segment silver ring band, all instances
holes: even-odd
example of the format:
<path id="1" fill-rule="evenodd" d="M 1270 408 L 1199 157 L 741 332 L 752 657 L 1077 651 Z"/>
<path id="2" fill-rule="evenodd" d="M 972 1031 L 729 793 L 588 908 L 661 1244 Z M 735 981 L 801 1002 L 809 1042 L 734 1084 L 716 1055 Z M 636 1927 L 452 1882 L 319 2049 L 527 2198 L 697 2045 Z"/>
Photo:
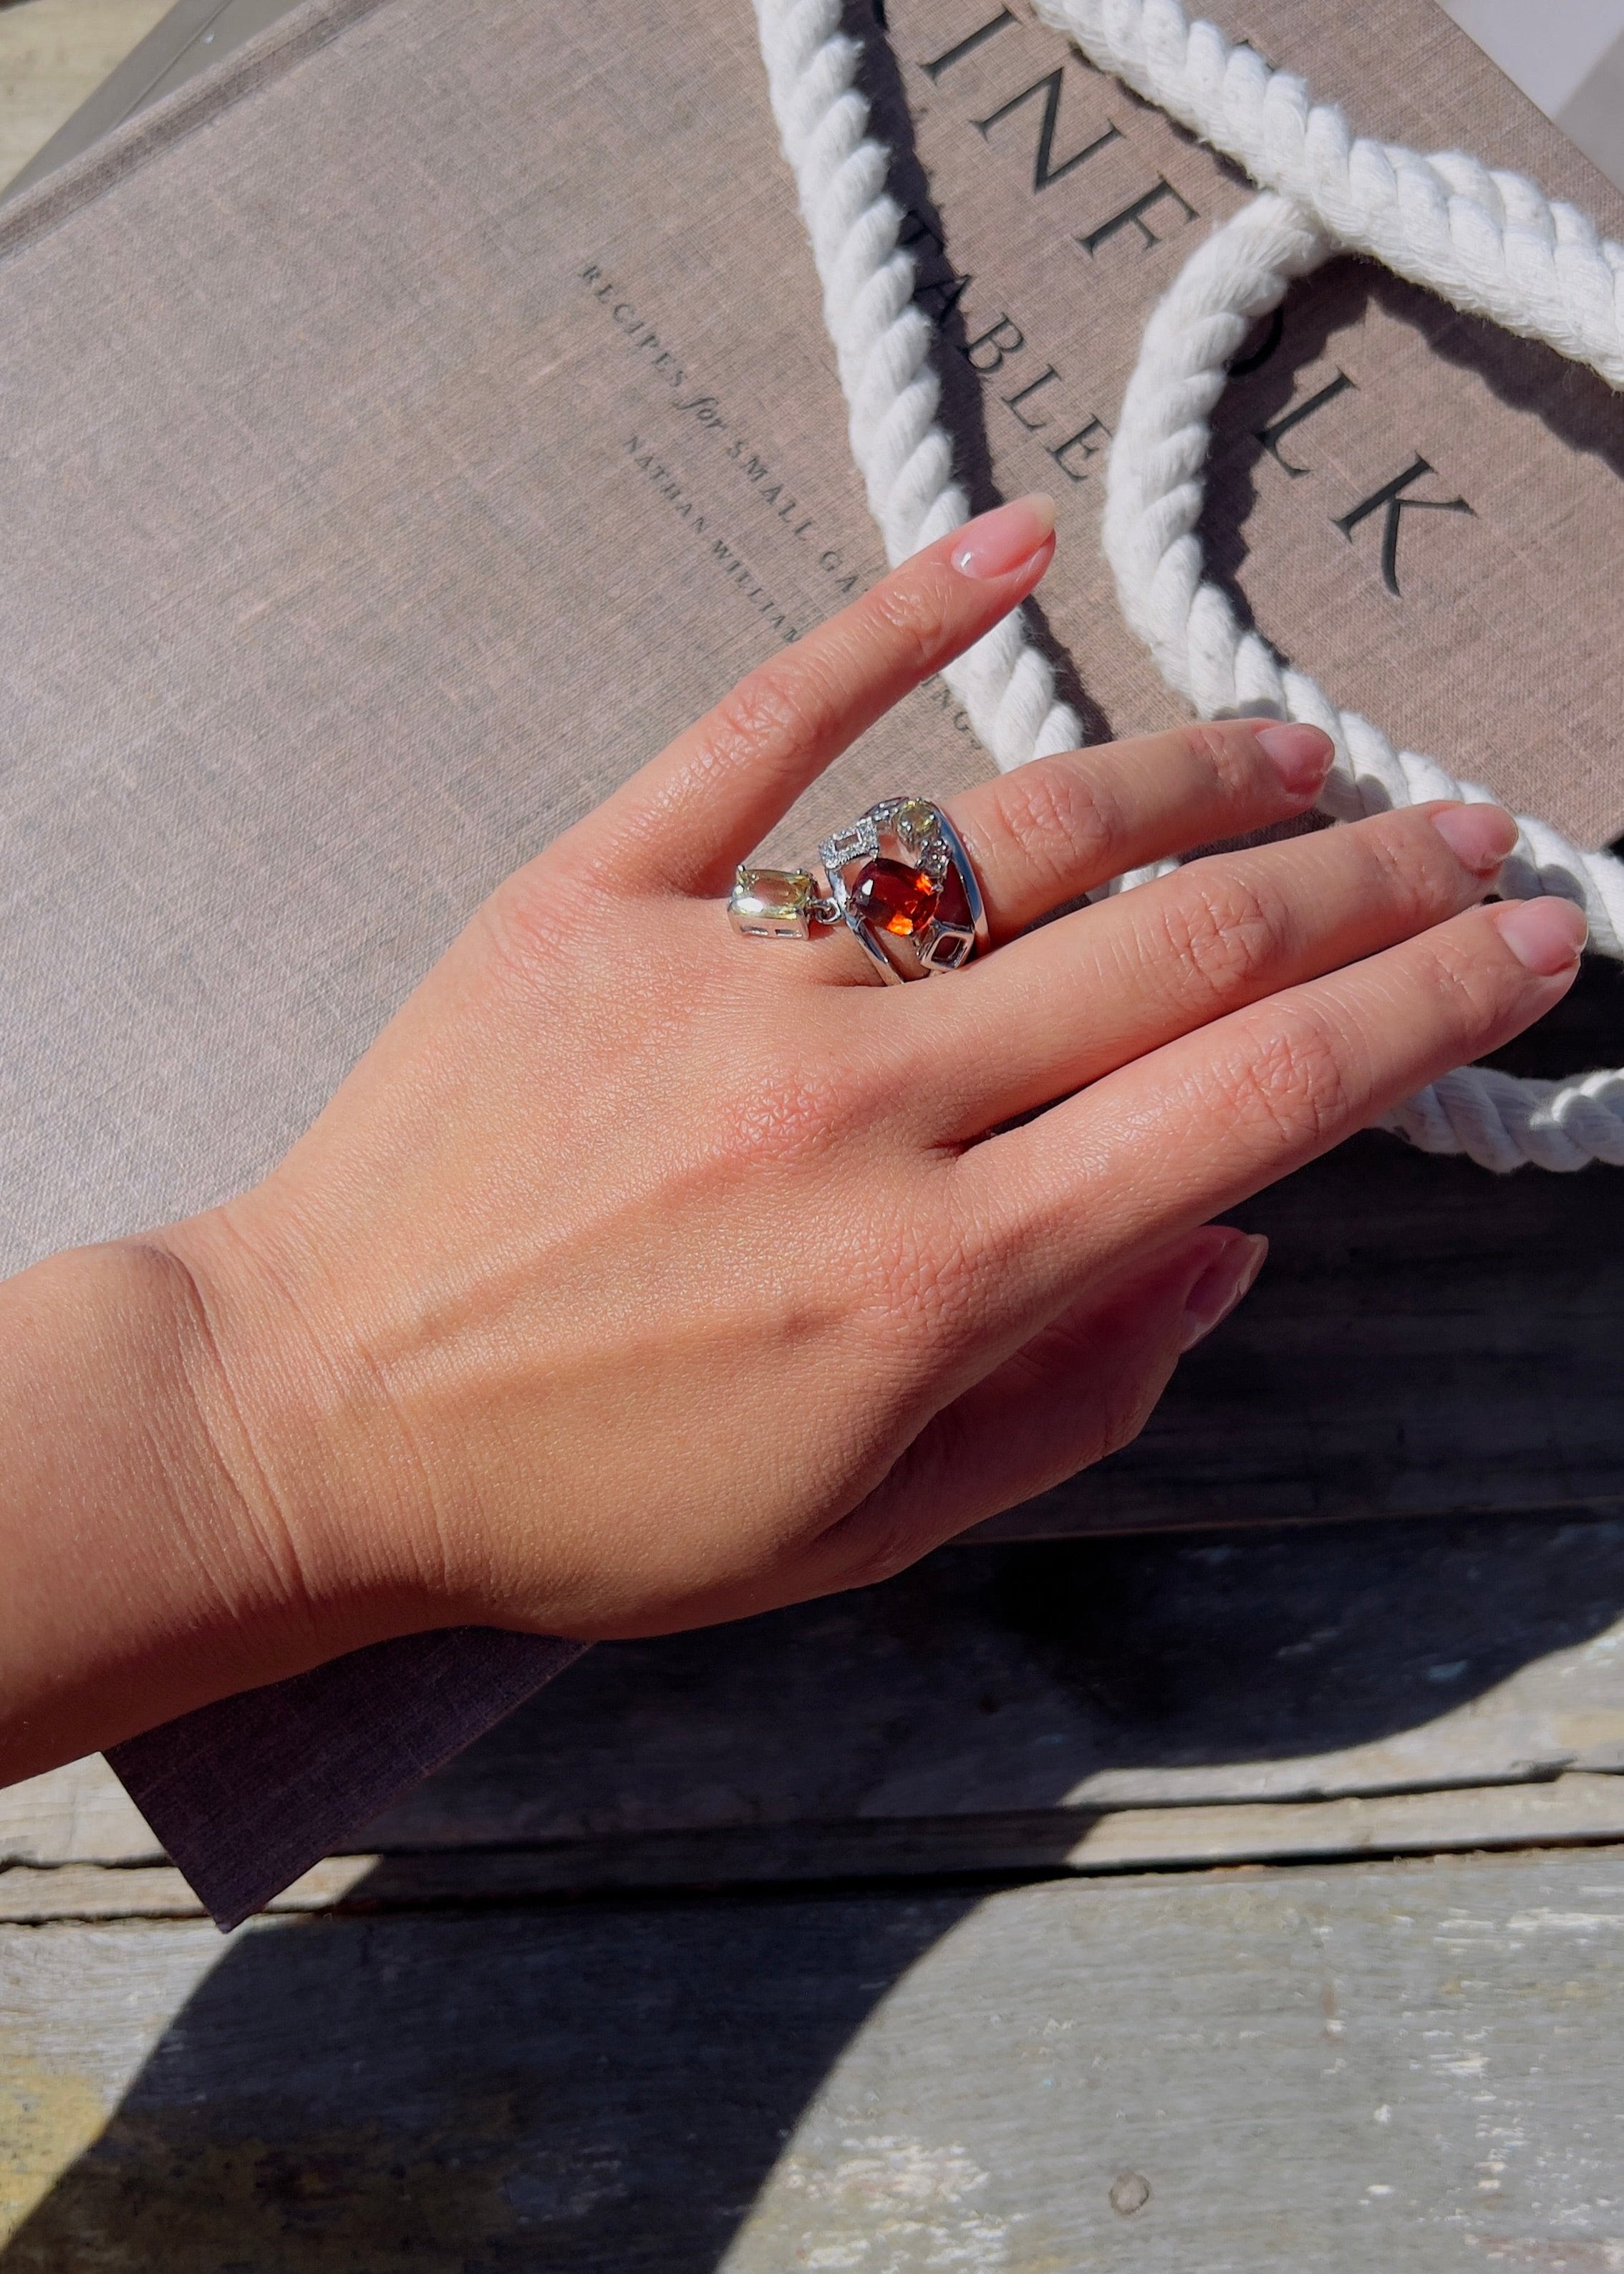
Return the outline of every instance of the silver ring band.
<path id="1" fill-rule="evenodd" d="M 786 871 L 741 866 L 727 909 L 734 928 L 748 937 L 808 938 L 816 928 L 844 922 L 860 941 L 881 979 L 891 984 L 960 968 L 989 946 L 989 929 L 981 890 L 964 844 L 945 813 L 928 799 L 903 797 L 883 801 L 819 846 L 821 870 Z"/>

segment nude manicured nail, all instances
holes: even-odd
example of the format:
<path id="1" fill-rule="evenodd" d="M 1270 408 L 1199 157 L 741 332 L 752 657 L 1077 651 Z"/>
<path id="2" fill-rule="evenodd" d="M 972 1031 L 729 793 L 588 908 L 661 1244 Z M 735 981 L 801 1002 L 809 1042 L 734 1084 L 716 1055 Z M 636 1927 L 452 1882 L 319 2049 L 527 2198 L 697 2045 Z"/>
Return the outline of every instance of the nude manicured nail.
<path id="1" fill-rule="evenodd" d="M 1495 874 L 1513 848 L 1519 832 L 1515 818 L 1502 807 L 1486 803 L 1469 803 L 1447 806 L 1433 811 L 1431 817 L 1435 828 L 1459 861 L 1476 874 L 1485 877 Z"/>
<path id="2" fill-rule="evenodd" d="M 1256 742 L 1275 769 L 1288 792 L 1304 796 L 1319 791 L 1328 774 L 1335 752 L 1330 737 L 1316 727 L 1298 722 L 1264 726 L 1257 730 Z"/>
<path id="3" fill-rule="evenodd" d="M 1268 1240 L 1261 1235 L 1240 1235 L 1200 1274 L 1185 1299 L 1180 1344 L 1181 1355 L 1213 1332 L 1234 1310 L 1253 1285 L 1268 1252 Z"/>
<path id="4" fill-rule="evenodd" d="M 1054 533 L 1056 516 L 1055 500 L 1044 493 L 1033 493 L 992 510 L 966 524 L 951 554 L 951 565 L 962 574 L 976 580 L 991 580 L 1011 573 L 1024 566 Z"/>
<path id="5" fill-rule="evenodd" d="M 1493 919 L 1501 936 L 1519 961 L 1530 971 L 1544 978 L 1564 975 L 1575 967 L 1589 936 L 1588 920 L 1581 908 L 1560 897 L 1550 896 L 1527 902 L 1512 904 L 1493 911 Z"/>

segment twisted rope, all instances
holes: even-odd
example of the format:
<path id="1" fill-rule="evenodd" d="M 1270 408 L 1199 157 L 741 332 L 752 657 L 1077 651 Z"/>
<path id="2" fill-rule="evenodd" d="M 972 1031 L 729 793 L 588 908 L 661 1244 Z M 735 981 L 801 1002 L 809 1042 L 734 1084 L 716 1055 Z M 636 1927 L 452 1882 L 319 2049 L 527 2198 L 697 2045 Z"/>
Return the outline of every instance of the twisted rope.
<path id="1" fill-rule="evenodd" d="M 1479 784 L 1455 780 L 1436 760 L 1400 749 L 1360 713 L 1338 708 L 1309 674 L 1284 666 L 1264 638 L 1240 625 L 1226 595 L 1205 579 L 1199 524 L 1212 410 L 1228 380 L 1227 365 L 1257 318 L 1278 305 L 1289 286 L 1337 249 L 1293 201 L 1266 192 L 1198 250 L 1147 324 L 1137 366 L 1128 384 L 1110 459 L 1102 536 L 1127 621 L 1150 648 L 1164 677 L 1205 715 L 1267 712 L 1311 722 L 1332 736 L 1337 757 L 1320 804 L 1338 821 L 1439 798 L 1492 802 L 1492 794 Z M 1485 1166 L 1504 1171 L 1530 1161 L 1551 1169 L 1575 1169 L 1596 1158 L 1624 1166 L 1624 1074 L 1602 1073 L 1558 1083 L 1522 1081 L 1481 1068 L 1463 1068 L 1405 1103 L 1387 1123 L 1428 1151 L 1466 1152 Z M 1615 958 L 1624 953 L 1624 865 L 1608 855 L 1580 850 L 1547 823 L 1520 816 L 1518 840 L 1502 874 L 1503 889 L 1513 897 L 1554 892 L 1586 907 L 1595 948 Z"/>
<path id="2" fill-rule="evenodd" d="M 1395 745 L 1366 719 L 1339 709 L 1309 675 L 1286 668 L 1206 578 L 1197 535 L 1212 410 L 1227 380 L 1227 364 L 1254 322 L 1335 250 L 1359 249 L 1453 302 L 1545 343 L 1624 386 L 1624 249 L 1603 241 L 1587 218 L 1517 176 L 1352 138 L 1339 110 L 1309 104 L 1306 88 L 1168 0 L 1036 0 L 1039 13 L 1087 55 L 1238 162 L 1273 192 L 1255 200 L 1196 252 L 1147 325 L 1111 454 L 1103 538 L 1128 621 L 1151 648 L 1165 677 L 1204 713 L 1272 712 L 1322 727 L 1337 748 L 1321 807 L 1339 821 L 1431 798 L 1492 801 L 1492 793 Z M 892 561 L 960 524 L 969 508 L 951 474 L 951 444 L 939 424 L 929 322 L 911 304 L 914 267 L 898 242 L 901 213 L 885 192 L 890 154 L 868 134 L 868 108 L 853 84 L 860 50 L 839 30 L 839 0 L 755 0 L 775 114 L 814 249 L 850 418 L 851 446 Z M 1468 1154 L 1485 1167 L 1624 1165 L 1624 1072 L 1540 1083 L 1470 1066 L 1447 1075 L 1399 1107 L 1386 1124 L 1426 1151 Z M 1052 674 L 1014 615 L 946 674 L 1000 768 L 1077 744 L 1078 721 L 1054 697 Z M 1545 822 L 1520 817 L 1520 838 L 1504 873 L 1508 892 L 1558 892 L 1585 906 L 1598 951 L 1624 956 L 1624 866 L 1608 855 L 1580 850 Z M 1130 885 L 1174 863 L 1120 880 Z"/>
<path id="3" fill-rule="evenodd" d="M 854 85 L 861 49 L 840 32 L 840 0 L 755 0 L 774 116 L 796 185 L 823 294 L 823 312 L 848 409 L 850 446 L 892 565 L 968 520 L 968 500 L 953 478 L 951 442 L 937 419 L 941 388 L 931 362 L 933 328 L 914 303 L 915 264 L 898 242 L 903 215 L 886 190 L 891 153 L 868 134 L 868 105 Z M 1076 714 L 1056 697 L 1053 674 L 1016 611 L 943 674 L 1001 771 L 1077 746 L 1083 738 Z"/>
<path id="4" fill-rule="evenodd" d="M 1624 386 L 1624 248 L 1601 238 L 1592 221 L 1575 207 L 1548 199 L 1534 182 L 1455 152 L 1429 156 L 1352 134 L 1338 107 L 1312 102 L 1303 80 L 1271 67 L 1251 48 L 1233 43 L 1211 22 L 1188 19 L 1178 0 L 1034 0 L 1041 19 L 1073 40 L 1085 55 L 1242 166 L 1259 185 L 1288 198 L 1342 248 L 1367 253 L 1399 275 L 1514 332 L 1543 340 L 1568 358 L 1590 365 L 1615 387 Z"/>

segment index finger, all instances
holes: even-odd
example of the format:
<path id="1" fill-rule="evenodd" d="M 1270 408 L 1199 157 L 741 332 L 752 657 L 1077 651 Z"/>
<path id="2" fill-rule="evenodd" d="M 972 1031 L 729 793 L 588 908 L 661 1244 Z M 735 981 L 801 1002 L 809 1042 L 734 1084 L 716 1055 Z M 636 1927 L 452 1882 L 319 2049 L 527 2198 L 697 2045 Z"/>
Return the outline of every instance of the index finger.
<path id="1" fill-rule="evenodd" d="M 900 698 L 991 630 L 1038 584 L 1054 554 L 1054 503 L 1039 493 L 996 508 L 922 550 L 805 638 L 748 674 L 719 704 L 636 773 L 582 825 L 590 834 L 612 838 L 617 869 L 628 881 L 670 885 L 695 894 L 718 895 L 729 889 L 736 866 L 761 842 L 804 787 Z"/>

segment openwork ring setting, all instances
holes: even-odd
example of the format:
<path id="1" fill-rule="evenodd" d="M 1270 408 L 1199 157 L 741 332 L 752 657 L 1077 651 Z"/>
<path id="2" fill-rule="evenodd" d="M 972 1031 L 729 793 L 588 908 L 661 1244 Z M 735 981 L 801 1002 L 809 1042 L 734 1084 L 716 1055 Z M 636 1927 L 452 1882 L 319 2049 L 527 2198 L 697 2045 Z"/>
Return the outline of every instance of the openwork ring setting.
<path id="1" fill-rule="evenodd" d="M 733 929 L 748 937 L 804 939 L 843 922 L 859 940 L 882 980 L 892 984 L 960 968 L 989 945 L 982 896 L 964 844 L 945 813 L 927 799 L 904 796 L 883 802 L 820 844 L 818 866 L 800 871 L 741 866 L 727 906 Z"/>

